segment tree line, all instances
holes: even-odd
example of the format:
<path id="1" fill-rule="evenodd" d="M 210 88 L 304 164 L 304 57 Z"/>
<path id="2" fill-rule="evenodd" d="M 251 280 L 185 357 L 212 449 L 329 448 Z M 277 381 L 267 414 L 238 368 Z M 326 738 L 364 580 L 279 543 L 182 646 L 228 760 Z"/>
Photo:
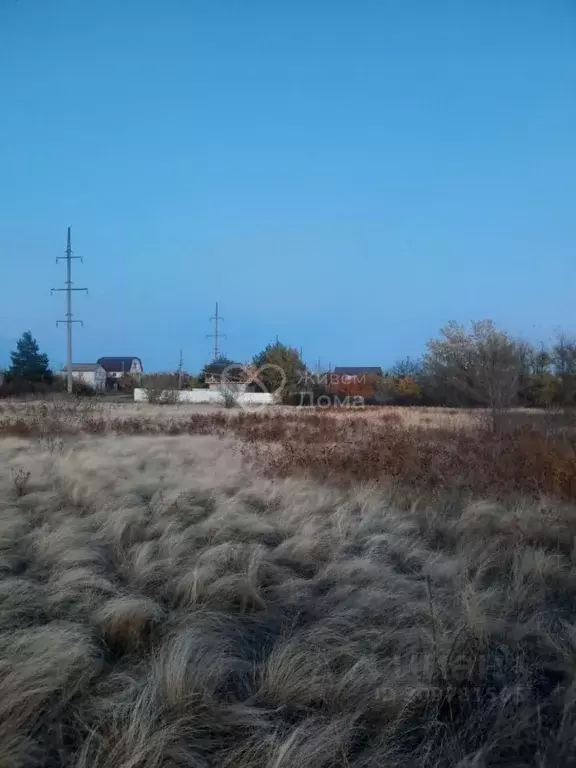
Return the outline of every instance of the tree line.
<path id="1" fill-rule="evenodd" d="M 550 346 L 534 346 L 500 329 L 490 320 L 481 320 L 466 326 L 452 322 L 443 327 L 437 336 L 429 340 L 421 358 L 400 360 L 380 376 L 344 380 L 330 375 L 329 371 L 310 373 L 297 349 L 277 341 L 268 345 L 251 360 L 251 368 L 257 372 L 258 385 L 270 392 L 282 386 L 281 396 L 286 403 L 299 404 L 305 392 L 311 404 L 320 398 L 359 394 L 368 402 L 408 405 L 463 407 L 485 407 L 495 411 L 515 405 L 546 408 L 576 406 L 576 340 L 561 332 Z M 0 395 L 59 390 L 63 389 L 63 380 L 51 371 L 47 355 L 41 353 L 31 331 L 23 334 L 11 356 L 11 365 L 5 374 Z M 143 385 L 171 388 L 190 388 L 206 386 L 207 374 L 217 366 L 221 368 L 233 365 L 235 361 L 222 357 L 206 364 L 198 375 L 180 372 L 147 375 Z M 121 389 L 130 390 L 140 383 L 127 375 L 120 382 Z M 77 394 L 82 394 L 89 388 L 76 381 Z"/>
<path id="2" fill-rule="evenodd" d="M 465 326 L 452 321 L 442 328 L 438 335 L 428 341 L 422 355 L 418 359 L 404 358 L 377 376 L 339 377 L 328 371 L 312 372 L 308 370 L 297 349 L 279 342 L 271 343 L 251 360 L 252 367 L 259 371 L 258 378 L 268 392 L 276 390 L 281 378 L 274 366 L 283 368 L 285 381 L 282 393 L 284 402 L 294 404 L 308 404 L 331 398 L 360 396 L 368 403 L 454 407 L 483 407 L 495 412 L 515 405 L 542 408 L 576 406 L 576 340 L 561 332 L 550 346 L 533 345 L 502 330 L 492 320 L 480 320 Z M 210 363 L 195 377 L 190 378 L 189 386 L 205 386 L 206 372 L 217 363 L 222 366 L 233 365 L 233 360 L 223 357 Z"/>
<path id="3" fill-rule="evenodd" d="M 500 329 L 490 320 L 471 322 L 469 328 L 452 321 L 441 329 L 439 336 L 430 340 L 422 357 L 413 361 L 408 359 L 395 365 L 385 378 L 384 389 L 390 387 L 392 397 L 400 401 L 459 407 L 483 406 L 495 410 L 517 405 L 533 407 L 571 406 L 576 404 L 576 340 L 560 332 L 553 344 L 535 346 Z"/>

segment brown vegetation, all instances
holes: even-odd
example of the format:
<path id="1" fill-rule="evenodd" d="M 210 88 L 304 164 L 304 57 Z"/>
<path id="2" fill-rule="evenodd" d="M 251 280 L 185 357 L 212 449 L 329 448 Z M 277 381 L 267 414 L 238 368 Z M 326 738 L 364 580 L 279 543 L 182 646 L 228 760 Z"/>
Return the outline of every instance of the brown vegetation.
<path id="1" fill-rule="evenodd" d="M 548 495 L 565 500 L 576 500 L 576 431 L 571 413 L 518 410 L 502 414 L 496 432 L 486 412 L 446 412 L 442 418 L 440 409 L 373 409 L 359 410 L 272 409 L 256 413 L 218 409 L 198 413 L 194 408 L 141 406 L 137 409 L 119 406 L 105 408 L 86 402 L 56 401 L 15 405 L 13 410 L 0 407 L 0 436 L 30 437 L 49 443 L 84 434 L 165 435 L 210 435 L 233 437 L 240 441 L 242 454 L 266 475 L 288 477 L 296 473 L 341 486 L 375 482 L 437 496 L 460 493 L 487 498 L 514 496 L 537 498 Z"/>
<path id="2" fill-rule="evenodd" d="M 228 768 L 374 768 L 381 766 L 566 765 L 576 760 L 575 645 L 572 605 L 576 589 L 574 508 L 556 504 L 421 503 L 400 512 L 378 490 L 342 490 L 293 480 L 268 480 L 248 471 L 232 440 L 198 436 L 110 437 L 81 437 L 51 452 L 39 442 L 6 437 L 0 443 L 0 764 L 13 767 L 140 768 L 221 766 Z"/>
<path id="3" fill-rule="evenodd" d="M 361 418 L 341 420 L 323 413 L 307 419 L 293 420 L 283 417 L 244 423 L 235 430 L 249 445 L 243 449 L 246 455 L 257 459 L 261 468 L 272 475 L 289 476 L 295 472 L 304 473 L 320 480 L 346 485 L 375 481 L 413 489 L 417 493 L 441 495 L 462 492 L 486 498 L 501 498 L 511 495 L 538 497 L 545 495 L 576 500 L 576 432 L 570 427 L 555 425 L 553 420 L 525 424 L 512 422 L 497 432 L 480 422 L 475 429 L 409 428 L 402 425 L 400 417 L 389 413 L 380 420 Z"/>

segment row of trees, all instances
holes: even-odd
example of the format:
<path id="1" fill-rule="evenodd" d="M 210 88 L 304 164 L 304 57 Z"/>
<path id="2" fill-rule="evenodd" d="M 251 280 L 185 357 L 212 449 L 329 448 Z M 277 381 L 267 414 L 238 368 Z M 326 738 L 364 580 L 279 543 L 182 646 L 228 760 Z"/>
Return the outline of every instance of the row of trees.
<path id="1" fill-rule="evenodd" d="M 422 357 L 416 360 L 406 359 L 399 362 L 381 376 L 369 382 L 368 391 L 364 380 L 359 393 L 379 402 L 408 405 L 417 404 L 462 407 L 484 406 L 494 411 L 517 404 L 531 407 L 576 406 L 576 341 L 561 333 L 550 347 L 534 346 L 513 337 L 489 320 L 473 322 L 469 327 L 452 322 L 442 328 L 439 335 L 429 341 Z M 300 394 L 305 391 L 311 395 L 312 402 L 322 396 L 354 394 L 354 384 L 346 384 L 328 375 L 311 375 L 296 348 L 276 342 L 266 346 L 252 361 L 253 370 L 258 372 L 258 379 L 268 391 L 276 391 L 282 385 L 282 396 L 286 402 L 299 402 Z M 41 352 L 31 333 L 26 331 L 11 354 L 11 364 L 4 379 L 14 389 L 37 391 L 43 388 L 61 385 L 61 378 L 52 374 L 47 356 Z M 232 365 L 233 361 L 223 357 L 206 365 L 197 377 L 187 374 L 163 374 L 161 383 L 164 388 L 205 386 L 207 373 L 216 364 L 223 366 Z M 135 383 L 127 379 L 123 388 L 132 389 Z"/>
<path id="2" fill-rule="evenodd" d="M 357 387 L 327 372 L 319 375 L 310 374 L 296 349 L 279 343 L 271 344 L 253 358 L 253 365 L 261 371 L 259 377 L 270 392 L 280 385 L 280 376 L 274 367 L 266 368 L 269 364 L 283 368 L 286 381 L 283 391 L 284 398 L 291 402 L 306 390 L 315 399 L 321 396 L 363 394 L 378 402 L 409 405 L 420 404 L 459 407 L 487 407 L 493 411 L 516 405 L 543 407 L 576 405 L 576 341 L 561 333 L 549 349 L 542 345 L 536 347 L 501 330 L 490 319 L 472 323 L 469 327 L 453 322 L 442 328 L 438 336 L 430 340 L 422 357 L 416 360 L 404 359 L 378 377 L 367 383 L 363 376 Z"/>
<path id="3" fill-rule="evenodd" d="M 472 323 L 469 327 L 453 322 L 442 328 L 438 336 L 429 341 L 421 358 L 414 360 L 406 358 L 367 384 L 364 378 L 358 384 L 358 393 L 377 402 L 408 405 L 420 404 L 459 407 L 488 407 L 492 412 L 515 405 L 533 407 L 576 406 L 576 341 L 561 333 L 549 348 L 542 345 L 536 347 L 501 330 L 490 319 Z M 282 368 L 286 379 L 283 395 L 286 400 L 295 401 L 303 391 L 310 392 L 313 400 L 323 396 L 355 394 L 354 385 L 330 374 L 310 375 L 297 350 L 279 343 L 269 345 L 253 359 L 253 365 L 261 370 L 259 377 L 270 392 L 278 388 L 280 376 L 274 368 L 265 368 L 270 364 Z"/>
<path id="4" fill-rule="evenodd" d="M 493 410 L 518 405 L 537 407 L 576 405 L 576 341 L 561 333 L 549 348 L 542 345 L 536 347 L 497 328 L 491 320 L 473 322 L 469 328 L 451 322 L 441 330 L 439 337 L 429 341 L 423 358 L 415 361 L 407 360 L 395 365 L 386 378 L 386 383 L 407 391 L 407 400 L 452 406 L 486 406 Z"/>

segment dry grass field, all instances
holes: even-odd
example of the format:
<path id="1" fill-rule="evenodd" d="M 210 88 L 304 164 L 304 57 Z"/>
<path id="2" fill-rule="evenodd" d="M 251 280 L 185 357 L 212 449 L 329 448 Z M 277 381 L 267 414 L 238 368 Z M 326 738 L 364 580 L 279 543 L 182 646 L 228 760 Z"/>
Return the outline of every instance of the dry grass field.
<path id="1" fill-rule="evenodd" d="M 97 414 L 109 424 L 120 420 L 124 421 L 135 419 L 153 422 L 159 425 L 165 425 L 172 422 L 187 423 L 192 415 L 205 415 L 224 414 L 230 419 L 243 413 L 242 409 L 227 409 L 222 406 L 190 404 L 167 405 L 150 405 L 146 403 L 124 403 L 84 399 L 71 402 L 65 399 L 40 400 L 24 399 L 0 401 L 0 419 L 16 421 L 20 418 L 29 422 L 40 415 L 47 414 L 61 416 L 68 414 L 71 419 L 82 419 L 88 414 Z M 402 424 L 408 427 L 457 428 L 476 427 L 481 411 L 427 407 L 402 408 L 394 406 L 330 409 L 332 417 L 345 420 L 356 419 L 358 415 L 370 419 L 379 419 L 389 414 L 393 414 L 401 419 Z M 283 406 L 265 407 L 260 413 L 279 415 L 289 415 L 293 418 L 305 418 L 317 409 L 304 407 L 298 409 Z"/>
<path id="2" fill-rule="evenodd" d="M 570 423 L 548 415 L 529 425 L 521 413 L 506 430 L 490 436 L 477 414 L 377 411 L 348 415 L 280 410 L 260 415 L 151 406 L 110 406 L 40 402 L 0 405 L 0 765 L 7 768 L 374 768 L 385 766 L 551 766 L 576 764 L 576 529 L 574 440 Z"/>

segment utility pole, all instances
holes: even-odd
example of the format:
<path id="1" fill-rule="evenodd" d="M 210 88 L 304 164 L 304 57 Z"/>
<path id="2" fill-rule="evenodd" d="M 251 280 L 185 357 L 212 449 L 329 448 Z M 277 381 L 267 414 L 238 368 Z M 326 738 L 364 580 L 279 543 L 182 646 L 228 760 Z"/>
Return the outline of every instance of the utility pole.
<path id="1" fill-rule="evenodd" d="M 82 291 L 88 293 L 87 288 L 72 288 L 72 259 L 80 259 L 82 262 L 82 257 L 72 256 L 71 239 L 71 227 L 68 226 L 66 256 L 62 257 L 57 257 L 56 262 L 66 259 L 66 275 L 65 288 L 56 288 L 51 290 L 51 293 L 58 292 L 66 292 L 67 308 L 66 319 L 62 321 L 57 321 L 57 326 L 64 323 L 67 327 L 67 392 L 72 395 L 73 387 L 72 362 L 72 326 L 75 322 L 84 325 L 82 321 L 73 319 L 72 308 L 72 291 Z"/>
<path id="2" fill-rule="evenodd" d="M 183 356 L 182 349 L 180 349 L 180 354 L 178 372 L 178 390 L 182 389 L 183 367 Z"/>
<path id="3" fill-rule="evenodd" d="M 214 344 L 213 359 L 216 360 L 220 357 L 220 339 L 226 338 L 226 334 L 221 334 L 219 330 L 219 324 L 223 319 L 219 314 L 219 309 L 218 302 L 216 302 L 215 309 L 215 315 L 210 318 L 210 322 L 214 322 L 214 334 L 207 334 L 206 338 L 214 338 Z"/>

